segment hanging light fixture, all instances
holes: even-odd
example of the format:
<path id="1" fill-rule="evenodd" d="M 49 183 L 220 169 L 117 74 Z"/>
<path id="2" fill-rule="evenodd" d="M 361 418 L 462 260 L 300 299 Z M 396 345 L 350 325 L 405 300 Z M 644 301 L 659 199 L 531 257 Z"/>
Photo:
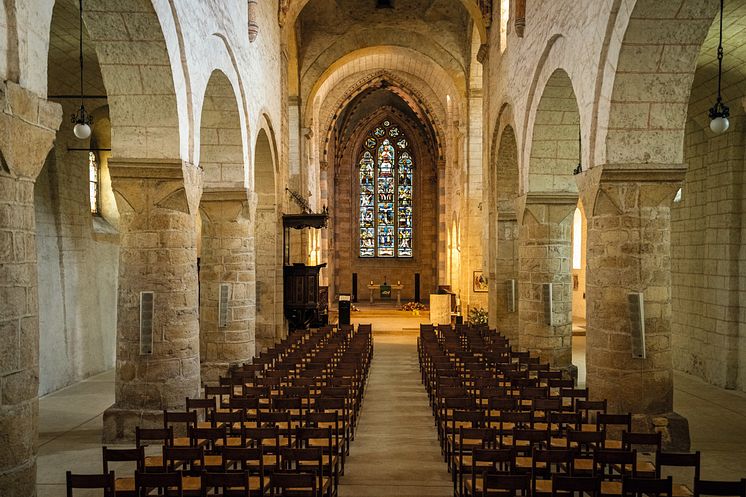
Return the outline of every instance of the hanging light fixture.
<path id="1" fill-rule="evenodd" d="M 720 0 L 720 7 L 719 36 L 719 43 L 717 51 L 718 67 L 718 78 L 717 97 L 715 105 L 709 111 L 709 116 L 711 120 L 710 124 L 710 128 L 715 134 L 720 134 L 726 131 L 729 127 L 729 107 L 722 103 L 721 90 L 722 69 L 723 49 L 722 43 L 723 31 L 723 14 L 724 0 Z"/>
<path id="2" fill-rule="evenodd" d="M 72 115 L 72 123 L 75 124 L 73 131 L 75 136 L 82 140 L 91 137 L 91 130 L 92 118 L 85 108 L 83 102 L 84 97 L 83 88 L 83 4 L 83 0 L 79 0 L 79 53 L 80 75 L 80 89 L 81 105 L 77 112 Z"/>

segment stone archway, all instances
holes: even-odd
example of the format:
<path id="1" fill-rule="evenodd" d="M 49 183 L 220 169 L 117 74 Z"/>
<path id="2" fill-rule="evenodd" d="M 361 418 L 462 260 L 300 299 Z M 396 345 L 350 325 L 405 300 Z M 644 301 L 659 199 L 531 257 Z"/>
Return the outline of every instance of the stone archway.
<path id="1" fill-rule="evenodd" d="M 507 124 L 501 131 L 493 162 L 494 168 L 491 177 L 492 183 L 490 205 L 490 231 L 493 235 L 490 240 L 491 260 L 490 291 L 492 325 L 505 335 L 514 340 L 518 338 L 517 288 L 518 268 L 518 225 L 516 215 L 516 201 L 519 190 L 518 150 L 514 128 Z"/>
<path id="2" fill-rule="evenodd" d="M 535 115 L 528 169 L 528 183 L 525 189 L 526 193 L 518 199 L 517 216 L 519 226 L 519 345 L 538 354 L 554 367 L 571 368 L 572 302 L 570 265 L 572 214 L 577 204 L 577 188 L 572 174 L 579 162 L 580 115 L 571 80 L 564 70 L 558 69 L 553 72 L 542 91 Z M 551 288 L 551 310 L 547 292 Z"/>
<path id="3" fill-rule="evenodd" d="M 251 283 L 254 277 L 254 260 L 252 249 L 250 203 L 244 183 L 245 169 L 239 108 L 236 93 L 228 77 L 222 71 L 214 70 L 206 87 L 200 122 L 200 164 L 205 174 L 204 189 L 200 204 L 201 228 L 201 244 L 199 252 L 200 338 L 201 377 L 203 382 L 217 382 L 220 376 L 225 376 L 231 365 L 250 361 L 255 354 L 254 301 L 254 289 Z"/>
<path id="4" fill-rule="evenodd" d="M 256 270 L 256 332 L 257 350 L 260 351 L 271 346 L 284 335 L 283 313 L 282 254 L 281 220 L 276 181 L 275 152 L 266 129 L 261 127 L 257 137 L 254 150 L 254 188 L 256 204 L 255 209 L 254 230 Z"/>

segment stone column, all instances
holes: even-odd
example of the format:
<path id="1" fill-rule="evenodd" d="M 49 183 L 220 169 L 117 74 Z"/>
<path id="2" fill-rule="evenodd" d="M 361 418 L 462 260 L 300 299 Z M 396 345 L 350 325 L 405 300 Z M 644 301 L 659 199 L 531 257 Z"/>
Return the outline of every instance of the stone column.
<path id="1" fill-rule="evenodd" d="M 519 224 L 519 329 L 519 346 L 536 354 L 554 367 L 571 368 L 572 303 L 571 288 L 571 241 L 572 215 L 577 205 L 577 193 L 530 193 L 517 199 L 517 217 Z M 551 326 L 546 321 L 543 285 L 551 282 L 553 307 Z"/>
<path id="2" fill-rule="evenodd" d="M 230 365 L 249 361 L 255 356 L 255 266 L 253 225 L 250 214 L 251 210 L 246 190 L 220 191 L 222 190 L 204 191 L 201 200 L 200 207 L 202 214 L 202 251 L 200 261 L 200 337 L 201 371 L 203 382 L 217 382 L 220 376 L 226 376 Z M 219 311 L 220 288 L 222 284 L 228 284 L 227 319 L 223 327 L 220 326 Z"/>
<path id="3" fill-rule="evenodd" d="M 687 167 L 680 165 L 659 167 L 627 165 L 606 165 L 593 168 L 578 177 L 588 221 L 587 252 L 587 382 L 592 398 L 608 398 L 610 411 L 638 413 L 638 422 L 645 421 L 648 426 L 654 424 L 664 432 L 664 440 L 673 440 L 678 448 L 688 448 L 688 429 L 685 419 L 673 414 L 673 377 L 671 347 L 671 282 L 670 209 L 673 198 Z M 632 354 L 631 325 L 628 293 L 642 292 L 644 300 L 646 359 L 634 358 Z"/>
<path id="4" fill-rule="evenodd" d="M 264 202 L 258 202 L 255 211 L 256 284 L 256 346 L 259 351 L 270 347 L 280 339 L 282 331 L 282 315 L 278 315 L 277 305 L 282 303 L 282 286 L 281 243 L 278 233 L 278 222 L 281 227 L 282 220 L 278 219 L 277 209 L 272 198 L 268 203 L 266 197 Z M 308 236 L 312 235 L 312 230 L 303 230 L 304 234 L 302 242 L 305 255 L 309 242 Z"/>
<path id="5" fill-rule="evenodd" d="M 34 183 L 52 146 L 62 115 L 62 108 L 57 104 L 45 101 L 12 82 L 0 83 L 0 431 L 3 449 L 0 458 L 0 495 L 16 497 L 35 496 L 36 464 L 38 441 L 39 334 L 36 235 L 34 211 Z"/>
<path id="6" fill-rule="evenodd" d="M 134 438 L 134 427 L 160 425 L 163 409 L 183 409 L 185 398 L 198 396 L 200 387 L 199 334 L 195 231 L 195 215 L 201 191 L 201 170 L 182 161 L 117 159 L 108 162 L 120 217 L 120 246 L 115 404 L 104 412 L 104 439 L 107 443 Z M 140 353 L 140 294 L 153 291 L 153 345 L 151 353 Z"/>
<path id="7" fill-rule="evenodd" d="M 497 248 L 494 263 L 494 275 L 490 276 L 494 281 L 493 294 L 495 313 L 494 323 L 497 330 L 512 340 L 518 340 L 518 310 L 517 306 L 519 302 L 518 289 L 516 284 L 515 307 L 514 312 L 509 312 L 508 305 L 507 281 L 513 279 L 518 281 L 518 261 L 517 238 L 519 230 L 515 212 L 498 212 L 497 217 L 496 230 Z"/>
<path id="8" fill-rule="evenodd" d="M 450 228 L 447 212 L 446 177 L 446 160 L 440 159 L 436 163 L 437 199 L 437 218 L 438 222 L 437 227 L 438 238 L 437 243 L 437 285 L 447 285 L 449 282 L 448 265 L 449 252 L 448 239 L 448 231 Z M 435 290 L 422 288 L 421 291 L 421 298 L 425 300 L 429 299 L 429 292 Z"/>

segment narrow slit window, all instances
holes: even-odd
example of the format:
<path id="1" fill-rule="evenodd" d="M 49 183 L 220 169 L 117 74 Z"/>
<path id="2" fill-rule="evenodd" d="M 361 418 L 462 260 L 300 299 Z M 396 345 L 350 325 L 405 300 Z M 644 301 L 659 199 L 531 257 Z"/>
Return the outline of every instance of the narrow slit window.
<path id="1" fill-rule="evenodd" d="M 576 208 L 574 213 L 572 235 L 572 268 L 578 270 L 582 268 L 582 215 L 580 209 Z"/>
<path id="2" fill-rule="evenodd" d="M 100 173 L 96 155 L 93 151 L 89 151 L 88 155 L 89 177 L 89 195 L 90 209 L 92 214 L 99 214 L 99 173 Z"/>

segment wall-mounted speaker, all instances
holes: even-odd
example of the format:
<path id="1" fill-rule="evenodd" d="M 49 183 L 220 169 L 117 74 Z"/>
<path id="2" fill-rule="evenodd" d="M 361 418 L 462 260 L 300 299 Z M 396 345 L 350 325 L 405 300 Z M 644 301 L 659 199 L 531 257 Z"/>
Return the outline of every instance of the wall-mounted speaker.
<path id="1" fill-rule="evenodd" d="M 629 310 L 632 357 L 642 359 L 646 358 L 645 332 L 644 301 L 643 293 L 628 293 L 628 304 Z"/>
<path id="2" fill-rule="evenodd" d="M 549 326 L 553 326 L 553 283 L 546 283 L 542 285 L 543 287 L 543 292 L 544 312 L 545 324 Z"/>
<path id="3" fill-rule="evenodd" d="M 420 287 L 420 273 L 415 273 L 414 276 L 414 301 L 418 303 L 421 302 Z"/>
<path id="4" fill-rule="evenodd" d="M 230 284 L 226 283 L 221 283 L 219 290 L 219 307 L 218 314 L 219 328 L 223 328 L 227 327 L 229 319 L 228 318 L 229 304 L 230 288 Z"/>
<path id="5" fill-rule="evenodd" d="M 508 313 L 512 313 L 516 312 L 516 279 L 510 279 L 505 281 L 506 289 L 506 310 Z"/>

